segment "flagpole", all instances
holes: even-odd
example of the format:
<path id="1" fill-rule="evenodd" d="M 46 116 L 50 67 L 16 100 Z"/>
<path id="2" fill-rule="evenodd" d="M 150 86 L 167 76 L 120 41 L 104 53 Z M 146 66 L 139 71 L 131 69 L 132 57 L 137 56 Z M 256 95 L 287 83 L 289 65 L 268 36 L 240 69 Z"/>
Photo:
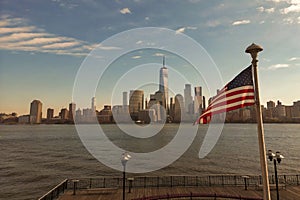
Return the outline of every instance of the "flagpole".
<path id="1" fill-rule="evenodd" d="M 245 50 L 246 53 L 250 53 L 252 58 L 252 64 L 254 72 L 254 84 L 255 88 L 256 106 L 256 114 L 258 129 L 259 153 L 260 151 L 260 161 L 262 173 L 263 185 L 263 199 L 266 200 L 271 200 L 269 184 L 268 173 L 266 156 L 266 152 L 264 138 L 264 133 L 262 117 L 260 101 L 259 92 L 258 78 L 257 67 L 257 61 L 258 63 L 257 56 L 258 52 L 262 51 L 263 49 L 262 47 L 253 43 Z"/>

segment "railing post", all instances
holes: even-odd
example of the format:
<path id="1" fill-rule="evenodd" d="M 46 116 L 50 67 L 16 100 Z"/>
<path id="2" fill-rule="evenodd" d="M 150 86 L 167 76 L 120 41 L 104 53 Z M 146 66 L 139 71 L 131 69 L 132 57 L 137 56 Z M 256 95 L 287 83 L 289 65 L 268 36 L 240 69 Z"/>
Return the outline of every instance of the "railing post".
<path id="1" fill-rule="evenodd" d="M 284 184 L 286 184 L 286 175 L 284 175 Z"/>
<path id="2" fill-rule="evenodd" d="M 173 180 L 172 176 L 170 177 L 171 187 L 173 187 Z"/>
<path id="3" fill-rule="evenodd" d="M 159 188 L 159 175 L 157 178 L 157 188 Z"/>
<path id="4" fill-rule="evenodd" d="M 299 185 L 299 175 L 296 175 L 297 181 L 297 185 Z"/>
<path id="5" fill-rule="evenodd" d="M 92 186 L 92 178 L 90 178 L 89 183 L 89 187 L 91 190 Z"/>
<path id="6" fill-rule="evenodd" d="M 237 186 L 237 178 L 235 174 L 234 179 L 235 182 L 234 185 Z"/>
<path id="7" fill-rule="evenodd" d="M 185 184 L 186 180 L 186 176 L 183 177 L 184 179 L 183 178 L 184 182 L 184 188 L 186 186 L 186 182 Z"/>
<path id="8" fill-rule="evenodd" d="M 209 180 L 209 186 L 211 186 L 211 178 L 212 177 L 208 176 Z"/>
<path id="9" fill-rule="evenodd" d="M 222 174 L 222 185 L 224 188 L 224 176 Z"/>
<path id="10" fill-rule="evenodd" d="M 198 188 L 198 176 L 196 176 L 196 185 Z"/>
<path id="11" fill-rule="evenodd" d="M 104 178 L 103 181 L 103 187 L 106 188 L 106 178 Z"/>
<path id="12" fill-rule="evenodd" d="M 263 176 L 259 175 L 260 184 L 262 184 L 262 177 Z"/>

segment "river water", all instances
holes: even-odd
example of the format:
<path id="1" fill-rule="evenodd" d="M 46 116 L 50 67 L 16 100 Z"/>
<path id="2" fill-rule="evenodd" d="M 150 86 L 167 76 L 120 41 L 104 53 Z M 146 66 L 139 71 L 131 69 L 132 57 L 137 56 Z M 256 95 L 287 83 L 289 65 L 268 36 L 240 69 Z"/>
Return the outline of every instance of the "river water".
<path id="1" fill-rule="evenodd" d="M 13 200 L 24 199 L 36 199 L 48 191 L 65 178 L 86 178 L 104 176 L 121 176 L 120 172 L 110 168 L 101 163 L 96 159 L 86 150 L 81 141 L 74 126 L 70 125 L 2 125 L 0 128 L 0 200 L 9 199 Z M 260 170 L 257 131 L 256 124 L 226 124 L 216 145 L 212 151 L 204 159 L 199 159 L 198 154 L 205 134 L 207 130 L 207 126 L 203 125 L 199 126 L 197 134 L 192 144 L 180 158 L 170 165 L 159 170 L 144 174 L 136 174 L 139 175 L 160 176 L 167 175 L 203 175 L 220 174 L 257 175 L 261 174 Z M 279 150 L 286 157 L 278 167 L 278 174 L 300 174 L 300 124 L 264 124 L 266 149 Z M 126 135 L 115 125 L 101 125 L 104 131 L 112 142 L 122 148 L 126 147 L 129 151 L 138 152 L 150 152 L 161 148 L 169 143 L 175 136 L 178 125 L 174 124 L 166 124 L 159 134 L 147 139 L 139 139 Z M 273 167 L 271 162 L 268 162 L 269 166 L 269 173 L 273 173 Z M 166 159 L 166 155 L 162 154 L 161 159 Z M 189 123 L 184 126 L 191 126 Z M 90 125 L 80 125 L 88 127 Z"/>

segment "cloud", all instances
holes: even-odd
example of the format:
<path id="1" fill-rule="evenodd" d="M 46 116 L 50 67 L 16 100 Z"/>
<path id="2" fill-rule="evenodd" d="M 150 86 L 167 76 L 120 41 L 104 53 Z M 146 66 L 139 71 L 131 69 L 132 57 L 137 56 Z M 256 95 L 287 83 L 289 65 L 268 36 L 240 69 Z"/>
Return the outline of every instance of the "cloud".
<path id="1" fill-rule="evenodd" d="M 123 14 L 131 14 L 131 12 L 129 8 L 124 8 L 120 10 L 120 13 Z"/>
<path id="2" fill-rule="evenodd" d="M 268 13 L 273 13 L 275 10 L 275 8 L 268 8 L 270 9 L 265 9 L 265 12 Z"/>
<path id="3" fill-rule="evenodd" d="M 15 33 L 8 35 L 4 37 L 2 37 L 0 38 L 0 42 L 6 42 L 17 41 L 31 39 L 38 37 L 48 37 L 49 35 L 50 34 L 42 33 Z"/>
<path id="4" fill-rule="evenodd" d="M 234 26 L 241 25 L 248 24 L 252 21 L 249 20 L 239 20 L 241 21 L 236 21 L 231 24 Z"/>
<path id="5" fill-rule="evenodd" d="M 260 12 L 272 13 L 275 12 L 275 8 L 270 8 L 266 9 L 262 6 L 257 8 L 256 9 Z"/>
<path id="6" fill-rule="evenodd" d="M 45 53 L 49 53 L 61 55 L 82 56 L 86 56 L 92 50 L 97 46 L 99 48 L 105 50 L 112 50 L 119 49 L 118 47 L 114 47 L 104 46 L 89 43 L 75 38 L 59 36 L 54 34 L 48 33 L 42 29 L 35 26 L 29 25 L 26 19 L 18 18 L 14 18 L 5 14 L 0 17 L 0 49 L 14 52 L 19 51 L 25 51 L 31 53 L 35 53 L 40 52 Z"/>
<path id="7" fill-rule="evenodd" d="M 73 41 L 71 42 L 67 42 L 55 43 L 47 45 L 42 46 L 42 48 L 49 49 L 60 49 L 72 47 L 80 45 L 81 44 L 77 41 Z"/>
<path id="8" fill-rule="evenodd" d="M 261 7 L 256 8 L 256 10 L 258 10 L 260 12 L 264 12 L 264 7 L 261 6 Z"/>
<path id="9" fill-rule="evenodd" d="M 293 24 L 294 23 L 294 19 L 290 17 L 285 18 L 283 20 L 284 24 Z"/>
<path id="10" fill-rule="evenodd" d="M 287 60 L 289 61 L 295 61 L 300 60 L 300 57 L 291 57 L 291 58 Z"/>
<path id="11" fill-rule="evenodd" d="M 36 28 L 33 26 L 27 26 L 25 27 L 2 27 L 0 30 L 0 34 L 7 34 L 11 33 L 24 32 L 30 32 L 34 30 Z"/>
<path id="12" fill-rule="evenodd" d="M 300 12 L 300 4 L 295 4 L 293 5 L 292 5 L 286 8 L 282 9 L 281 10 L 282 15 L 283 14 L 287 14 L 291 12 Z"/>
<path id="13" fill-rule="evenodd" d="M 176 34 L 183 33 L 184 33 L 184 32 L 186 28 L 184 27 L 182 27 L 176 30 Z"/>
<path id="14" fill-rule="evenodd" d="M 280 10 L 281 13 L 283 14 L 287 14 L 293 12 L 300 12 L 300 0 L 286 0 L 286 1 L 289 5 L 289 6 Z"/>
<path id="15" fill-rule="evenodd" d="M 175 31 L 176 33 L 177 34 L 186 32 L 184 31 L 186 30 L 196 30 L 197 28 L 198 27 L 188 26 L 187 27 L 183 27 L 179 28 Z"/>
<path id="16" fill-rule="evenodd" d="M 155 53 L 154 56 L 161 57 L 166 56 L 162 53 Z"/>
<path id="17" fill-rule="evenodd" d="M 211 20 L 209 21 L 205 24 L 209 27 L 216 27 L 221 24 L 220 21 L 216 20 Z"/>
<path id="18" fill-rule="evenodd" d="M 144 42 L 140 40 L 135 43 L 137 44 L 142 44 Z"/>
<path id="19" fill-rule="evenodd" d="M 288 2 L 290 0 L 266 0 L 269 1 L 276 3 L 284 2 Z"/>
<path id="20" fill-rule="evenodd" d="M 133 59 L 138 59 L 142 57 L 138 55 L 136 56 L 132 56 Z"/>
<path id="21" fill-rule="evenodd" d="M 288 64 L 274 64 L 276 65 L 272 65 L 267 68 L 270 70 L 275 70 L 281 68 L 287 68 L 291 66 Z"/>

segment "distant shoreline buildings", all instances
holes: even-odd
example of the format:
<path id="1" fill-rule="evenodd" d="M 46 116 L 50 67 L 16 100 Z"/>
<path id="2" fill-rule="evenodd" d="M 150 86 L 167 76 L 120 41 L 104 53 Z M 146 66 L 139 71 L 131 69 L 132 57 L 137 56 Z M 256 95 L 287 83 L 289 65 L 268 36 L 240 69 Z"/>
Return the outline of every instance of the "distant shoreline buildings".
<path id="1" fill-rule="evenodd" d="M 43 103 L 39 100 L 33 100 L 30 105 L 30 114 L 24 115 L 18 117 L 16 113 L 8 114 L 0 113 L 0 123 L 5 124 L 38 124 L 42 123 L 47 124 L 62 124 L 85 123 L 98 123 L 102 124 L 113 123 L 176 123 L 184 122 L 193 123 L 206 107 L 206 103 L 205 96 L 202 95 L 202 87 L 198 86 L 194 87 L 194 94 L 192 97 L 192 88 L 191 84 L 185 84 L 184 91 L 184 96 L 177 94 L 173 97 L 169 98 L 168 89 L 168 69 L 165 64 L 165 57 L 163 57 L 163 63 L 159 73 L 159 85 L 158 90 L 154 94 L 150 94 L 150 100 L 145 99 L 145 95 L 143 90 L 129 90 L 129 102 L 128 99 L 128 92 L 124 90 L 122 98 L 122 105 L 105 105 L 99 112 L 96 107 L 96 98 L 92 96 L 90 108 L 76 109 L 76 102 L 70 102 L 68 108 L 62 108 L 57 116 L 54 116 L 54 108 L 47 108 L 46 118 L 42 118 L 42 109 Z M 289 106 L 284 105 L 278 100 L 276 106 L 274 101 L 267 102 L 267 107 L 262 106 L 264 122 L 276 123 L 277 122 L 300 123 L 300 99 Z M 256 121 L 256 113 L 254 105 L 226 113 L 225 123 L 251 123 Z M 216 115 L 215 118 L 224 119 L 224 114 L 221 116 Z"/>

